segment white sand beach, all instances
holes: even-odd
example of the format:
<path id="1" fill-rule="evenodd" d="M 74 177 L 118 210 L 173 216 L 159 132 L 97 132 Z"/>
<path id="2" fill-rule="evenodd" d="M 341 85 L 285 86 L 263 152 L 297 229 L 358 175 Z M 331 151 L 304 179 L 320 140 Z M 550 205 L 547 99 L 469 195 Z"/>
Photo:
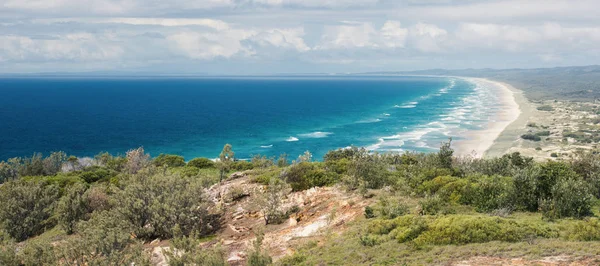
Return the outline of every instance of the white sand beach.
<path id="1" fill-rule="evenodd" d="M 522 115 L 522 109 L 515 96 L 522 93 L 508 84 L 487 79 L 481 78 L 469 78 L 461 77 L 461 78 L 485 88 L 493 90 L 497 93 L 499 101 L 497 104 L 499 110 L 494 117 L 490 120 L 486 126 L 479 130 L 470 130 L 466 132 L 464 136 L 465 140 L 457 140 L 452 144 L 458 156 L 472 156 L 476 158 L 480 158 L 487 155 L 488 150 L 494 145 L 498 138 L 505 129 L 516 121 Z"/>

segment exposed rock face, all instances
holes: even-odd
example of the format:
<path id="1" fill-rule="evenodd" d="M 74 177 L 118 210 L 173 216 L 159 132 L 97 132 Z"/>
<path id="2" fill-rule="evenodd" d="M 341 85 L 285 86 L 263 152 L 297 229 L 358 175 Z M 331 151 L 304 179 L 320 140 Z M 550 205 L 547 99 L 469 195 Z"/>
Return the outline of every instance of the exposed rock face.
<path id="1" fill-rule="evenodd" d="M 370 202 L 357 195 L 350 194 L 341 189 L 333 187 L 313 188 L 305 191 L 290 193 L 283 200 L 281 209 L 288 210 L 293 208 L 299 211 L 290 215 L 282 224 L 265 226 L 265 221 L 261 213 L 255 204 L 254 199 L 264 191 L 264 186 L 252 182 L 246 173 L 234 173 L 225 182 L 213 186 L 206 191 L 209 196 L 214 202 L 222 202 L 222 207 L 225 211 L 222 228 L 218 235 L 218 243 L 229 252 L 228 259 L 233 265 L 244 264 L 246 257 L 246 252 L 251 246 L 257 230 L 262 230 L 265 234 L 263 246 L 275 260 L 292 253 L 291 240 L 311 237 L 318 238 L 327 230 L 342 231 L 345 223 L 363 215 L 364 209 Z M 231 191 L 241 189 L 249 195 L 238 200 L 230 202 L 222 200 Z"/>

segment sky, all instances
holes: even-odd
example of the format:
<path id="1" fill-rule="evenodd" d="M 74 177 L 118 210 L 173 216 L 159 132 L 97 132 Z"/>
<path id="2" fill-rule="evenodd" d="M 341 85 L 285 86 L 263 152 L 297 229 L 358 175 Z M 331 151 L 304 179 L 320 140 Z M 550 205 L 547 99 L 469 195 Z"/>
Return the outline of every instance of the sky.
<path id="1" fill-rule="evenodd" d="M 0 73 L 87 72 L 228 74 L 333 73 L 415 70 L 438 68 L 453 69 L 476 68 L 529 68 L 600 64 L 600 1 L 594 0 L 286 0 L 0 0 Z"/>

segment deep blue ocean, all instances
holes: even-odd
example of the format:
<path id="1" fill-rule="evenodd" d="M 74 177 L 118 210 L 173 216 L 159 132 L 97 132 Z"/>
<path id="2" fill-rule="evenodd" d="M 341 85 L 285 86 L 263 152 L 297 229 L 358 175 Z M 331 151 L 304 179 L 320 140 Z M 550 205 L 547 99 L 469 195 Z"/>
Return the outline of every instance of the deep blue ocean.
<path id="1" fill-rule="evenodd" d="M 123 154 L 129 149 L 142 146 L 153 156 L 165 153 L 184 155 L 186 161 L 199 156 L 216 158 L 225 143 L 231 143 L 238 159 L 245 159 L 257 154 L 272 156 L 287 153 L 292 159 L 307 150 L 313 153 L 315 159 L 320 159 L 329 150 L 351 146 L 360 146 L 379 151 L 435 151 L 447 137 L 460 138 L 460 132 L 481 126 L 490 114 L 486 111 L 484 99 L 491 97 L 485 90 L 478 90 L 476 85 L 460 79 L 448 78 L 372 76 L 306 77 L 133 78 L 0 78 L 0 160 L 18 156 L 30 156 L 35 152 L 63 151 L 79 157 L 92 156 L 104 150 L 114 154 Z"/>

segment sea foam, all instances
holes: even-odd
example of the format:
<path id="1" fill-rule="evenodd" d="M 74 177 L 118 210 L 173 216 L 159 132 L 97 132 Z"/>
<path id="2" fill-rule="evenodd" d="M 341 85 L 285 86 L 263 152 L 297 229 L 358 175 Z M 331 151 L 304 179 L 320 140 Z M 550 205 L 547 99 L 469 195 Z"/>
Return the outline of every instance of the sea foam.
<path id="1" fill-rule="evenodd" d="M 295 137 L 291 136 L 285 140 L 288 142 L 292 142 L 299 141 L 299 139 Z"/>
<path id="2" fill-rule="evenodd" d="M 319 131 L 315 132 L 303 134 L 301 134 L 298 136 L 309 138 L 323 138 L 327 137 L 332 134 L 334 133 L 330 132 L 324 132 Z"/>

